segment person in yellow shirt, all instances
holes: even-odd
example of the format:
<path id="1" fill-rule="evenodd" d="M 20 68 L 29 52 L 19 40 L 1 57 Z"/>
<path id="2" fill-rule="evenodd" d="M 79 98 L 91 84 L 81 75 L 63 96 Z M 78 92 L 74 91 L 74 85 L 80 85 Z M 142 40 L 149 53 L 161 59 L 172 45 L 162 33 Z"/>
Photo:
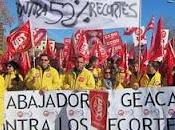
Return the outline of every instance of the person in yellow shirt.
<path id="1" fill-rule="evenodd" d="M 137 63 L 133 63 L 130 68 L 131 72 L 129 86 L 130 88 L 137 89 L 140 87 L 140 80 L 142 76 L 142 75 L 139 71 L 139 64 Z"/>
<path id="2" fill-rule="evenodd" d="M 3 130 L 3 126 L 4 116 L 4 98 L 5 88 L 5 84 L 4 79 L 0 74 L 0 130 Z"/>
<path id="3" fill-rule="evenodd" d="M 161 87 L 161 75 L 158 70 L 159 66 L 160 65 L 156 62 L 150 62 L 148 65 L 147 73 L 146 73 L 141 77 L 140 82 L 140 86 L 143 87 Z"/>
<path id="4" fill-rule="evenodd" d="M 50 60 L 48 56 L 46 55 L 48 54 L 41 54 L 40 58 L 39 59 L 39 64 L 36 68 L 32 68 L 28 73 L 25 78 L 25 83 L 27 87 L 27 89 L 32 90 L 41 90 L 45 91 L 50 90 L 57 90 L 61 89 L 61 87 L 58 73 L 56 69 L 50 66 L 50 63 L 49 65 Z"/>
<path id="5" fill-rule="evenodd" d="M 26 89 L 24 87 L 23 78 L 21 74 L 20 75 L 18 71 L 19 69 L 19 64 L 18 66 L 17 62 L 13 61 L 10 61 L 6 63 L 6 65 L 7 73 L 6 71 L 3 75 L 5 82 L 5 88 L 9 91 L 13 91 L 22 90 Z"/>
<path id="6" fill-rule="evenodd" d="M 70 72 L 66 74 L 64 84 L 64 88 L 72 90 L 86 90 L 95 89 L 95 80 L 92 73 L 88 70 L 85 67 L 85 61 L 83 57 L 79 56 L 75 58 L 75 68 Z"/>
<path id="7" fill-rule="evenodd" d="M 86 67 L 86 69 L 87 69 L 92 72 L 93 75 L 95 80 L 95 89 L 100 90 L 102 85 L 102 71 L 98 66 L 98 58 L 96 56 L 92 56 L 89 61 L 89 63 Z"/>

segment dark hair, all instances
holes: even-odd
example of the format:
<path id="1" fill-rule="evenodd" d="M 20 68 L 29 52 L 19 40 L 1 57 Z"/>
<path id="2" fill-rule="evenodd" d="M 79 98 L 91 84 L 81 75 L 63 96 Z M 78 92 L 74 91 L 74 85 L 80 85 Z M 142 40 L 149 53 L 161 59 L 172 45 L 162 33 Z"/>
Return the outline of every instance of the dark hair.
<path id="1" fill-rule="evenodd" d="M 6 66 L 10 65 L 13 66 L 14 69 L 18 70 L 19 68 L 19 67 L 18 63 L 12 60 L 12 61 L 7 62 L 6 65 Z"/>
<path id="2" fill-rule="evenodd" d="M 52 59 L 50 58 L 51 57 L 47 55 L 49 54 L 43 53 L 38 57 L 41 59 L 41 57 L 45 56 L 48 57 L 48 60 Z"/>
<path id="3" fill-rule="evenodd" d="M 95 56 L 92 56 L 89 61 L 89 63 L 92 63 L 98 60 L 99 59 Z"/>

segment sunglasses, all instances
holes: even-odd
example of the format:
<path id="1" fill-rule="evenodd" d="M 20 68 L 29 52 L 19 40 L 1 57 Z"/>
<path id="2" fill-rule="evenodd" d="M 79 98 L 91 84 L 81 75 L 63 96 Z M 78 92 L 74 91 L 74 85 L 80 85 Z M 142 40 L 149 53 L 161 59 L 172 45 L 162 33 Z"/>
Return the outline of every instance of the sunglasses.
<path id="1" fill-rule="evenodd" d="M 106 74 L 109 73 L 110 74 L 112 72 L 105 72 Z"/>
<path id="2" fill-rule="evenodd" d="M 47 59 L 41 59 L 41 61 L 50 61 Z"/>

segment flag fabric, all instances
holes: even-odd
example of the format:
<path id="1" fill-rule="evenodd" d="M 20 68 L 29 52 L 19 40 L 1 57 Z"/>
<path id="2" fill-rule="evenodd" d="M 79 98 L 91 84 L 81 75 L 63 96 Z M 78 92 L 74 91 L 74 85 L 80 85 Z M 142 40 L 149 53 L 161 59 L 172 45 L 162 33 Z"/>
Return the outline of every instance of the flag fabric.
<path id="1" fill-rule="evenodd" d="M 145 29 L 143 25 L 142 27 L 138 28 L 136 28 L 136 29 L 132 36 L 133 36 L 134 47 L 135 46 L 143 45 L 147 43 L 146 36 L 142 37 Z"/>
<path id="2" fill-rule="evenodd" d="M 45 53 L 50 57 L 54 59 L 56 56 L 56 51 L 54 50 L 54 46 L 56 45 L 52 44 L 52 43 L 49 38 L 47 38 L 46 49 L 45 47 L 44 53 Z"/>
<path id="3" fill-rule="evenodd" d="M 35 46 L 39 46 L 41 43 L 41 42 L 46 35 L 46 31 L 47 33 L 46 29 L 35 29 L 31 32 L 33 32 L 34 44 Z"/>
<path id="4" fill-rule="evenodd" d="M 145 37 L 146 33 L 150 30 L 154 30 L 155 26 L 155 19 L 153 15 L 151 19 L 149 22 L 146 27 L 142 36 L 141 35 L 142 38 Z"/>
<path id="5" fill-rule="evenodd" d="M 20 72 L 24 77 L 27 73 L 31 68 L 31 64 L 30 59 L 28 53 L 29 52 L 23 52 L 21 54 L 20 52 L 19 62 L 20 68 Z"/>
<path id="6" fill-rule="evenodd" d="M 107 116 L 107 111 L 108 97 L 108 93 L 104 91 L 99 91 L 91 90 L 89 94 L 90 112 L 91 110 L 91 125 L 97 129 L 98 130 L 106 130 Z"/>
<path id="7" fill-rule="evenodd" d="M 154 44 L 151 44 L 154 46 L 151 46 L 150 59 L 150 61 L 162 61 L 163 57 L 163 51 L 164 47 L 163 49 L 162 38 L 162 34 L 163 26 L 163 22 L 162 18 L 160 18 L 157 25 L 157 31 L 155 37 Z"/>
<path id="8" fill-rule="evenodd" d="M 26 24 L 21 25 L 18 29 L 13 32 L 7 37 L 8 51 L 12 52 L 13 53 L 18 52 L 22 52 L 26 51 L 32 47 L 31 40 L 30 26 L 29 22 L 24 23 Z"/>
<path id="9" fill-rule="evenodd" d="M 73 43 L 75 56 L 76 55 L 82 56 L 85 60 L 86 63 L 88 63 L 90 56 L 89 48 L 88 43 L 85 32 L 84 30 L 78 30 L 75 34 L 73 38 Z"/>
<path id="10" fill-rule="evenodd" d="M 175 53 L 172 46 L 173 44 L 173 39 L 169 41 L 171 42 L 168 43 L 167 52 L 166 50 L 167 62 L 167 84 L 169 85 L 173 85 L 173 77 L 172 73 L 173 69 L 175 66 Z"/>
<path id="11" fill-rule="evenodd" d="M 124 35 L 132 35 L 137 29 L 137 27 L 127 27 L 124 32 Z"/>

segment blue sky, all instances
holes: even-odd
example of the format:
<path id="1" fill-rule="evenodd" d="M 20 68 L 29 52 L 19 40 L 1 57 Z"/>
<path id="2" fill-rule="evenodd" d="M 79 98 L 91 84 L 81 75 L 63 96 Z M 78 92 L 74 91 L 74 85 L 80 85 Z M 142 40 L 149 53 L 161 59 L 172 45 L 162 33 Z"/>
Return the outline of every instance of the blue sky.
<path id="1" fill-rule="evenodd" d="M 156 21 L 156 23 L 160 16 L 162 16 L 166 23 L 171 23 L 174 27 L 175 29 L 175 0 L 141 0 L 142 4 L 141 11 L 142 13 L 141 18 L 141 22 L 143 26 L 146 26 L 147 22 L 149 21 L 152 16 L 154 16 Z M 18 26 L 19 21 L 18 20 L 16 13 L 16 3 L 15 5 L 16 0 L 3 0 L 6 2 L 8 9 L 8 10 L 10 14 L 15 20 L 15 23 L 10 27 L 8 26 L 7 25 L 5 34 L 8 35 L 10 30 Z M 63 42 L 64 37 L 71 37 L 73 30 L 69 30 L 71 29 L 67 30 L 49 30 L 48 33 L 49 37 L 50 37 L 58 42 Z M 124 33 L 120 30 L 122 29 L 108 29 L 110 30 L 105 30 L 105 32 L 111 32 L 116 30 L 120 32 L 121 34 Z M 124 38 L 125 40 L 130 39 L 128 38 Z"/>

